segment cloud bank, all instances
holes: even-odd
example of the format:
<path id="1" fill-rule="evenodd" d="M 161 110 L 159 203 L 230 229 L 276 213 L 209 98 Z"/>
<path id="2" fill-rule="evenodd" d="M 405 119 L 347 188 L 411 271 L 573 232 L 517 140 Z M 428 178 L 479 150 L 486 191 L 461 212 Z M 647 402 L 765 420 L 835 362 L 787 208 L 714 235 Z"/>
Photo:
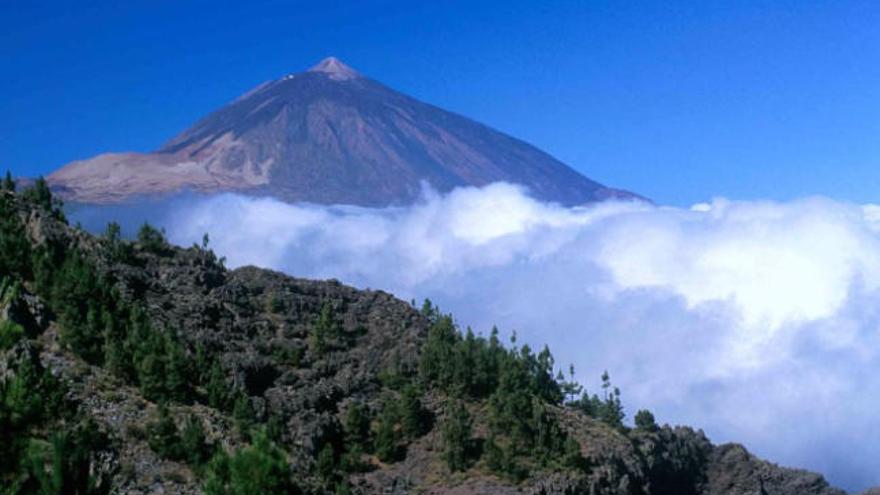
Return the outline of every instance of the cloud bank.
<path id="1" fill-rule="evenodd" d="M 651 408 L 661 421 L 699 426 L 716 442 L 735 441 L 776 462 L 821 471 L 834 483 L 853 489 L 880 483 L 880 365 L 880 207 L 853 205 L 816 197 L 790 202 L 738 202 L 719 199 L 687 209 L 612 202 L 574 209 L 536 202 L 517 186 L 499 183 L 482 188 L 459 189 L 443 196 L 428 192 L 419 204 L 405 208 L 375 209 L 284 204 L 279 201 L 231 195 L 177 200 L 157 222 L 166 226 L 170 239 L 187 246 L 209 231 L 213 248 L 233 266 L 255 264 L 305 277 L 334 278 L 356 286 L 383 289 L 405 299 L 429 297 L 464 323 L 486 333 L 493 323 L 534 345 L 549 343 L 560 364 L 574 363 L 580 379 L 595 389 L 596 377 L 606 368 L 623 391 L 631 415 L 636 408 Z"/>

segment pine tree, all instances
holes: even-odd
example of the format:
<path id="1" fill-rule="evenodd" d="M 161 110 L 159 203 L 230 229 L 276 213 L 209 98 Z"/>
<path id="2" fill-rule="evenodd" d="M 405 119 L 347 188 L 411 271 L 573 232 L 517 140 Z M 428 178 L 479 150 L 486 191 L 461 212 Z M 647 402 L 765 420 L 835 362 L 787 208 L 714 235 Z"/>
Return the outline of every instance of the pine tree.
<path id="1" fill-rule="evenodd" d="M 185 453 L 182 448 L 181 439 L 179 435 L 178 429 L 167 407 L 164 403 L 160 403 L 158 407 L 158 420 L 148 426 L 148 442 L 151 449 L 158 455 L 163 458 L 174 460 L 180 460 L 185 457 Z"/>
<path id="2" fill-rule="evenodd" d="M 94 495 L 106 493 L 109 487 L 106 482 L 94 474 L 94 453 L 106 440 L 105 436 L 99 432 L 95 424 L 89 420 L 70 430 L 62 430 L 51 435 L 49 442 L 32 439 L 25 454 L 27 467 L 30 475 L 37 483 L 28 492 L 50 495 L 59 494 L 84 495 Z"/>
<path id="3" fill-rule="evenodd" d="M 312 328 L 309 338 L 309 345 L 312 352 L 319 356 L 323 355 L 328 348 L 329 340 L 339 337 L 339 330 L 333 312 L 332 306 L 328 303 L 322 305 L 321 311 L 315 323 Z"/>
<path id="4" fill-rule="evenodd" d="M 63 212 L 63 203 L 57 198 L 53 197 L 48 185 L 44 178 L 40 175 L 36 180 L 32 186 L 23 191 L 22 196 L 28 201 L 39 206 L 49 212 L 55 218 L 63 222 L 67 222 Z"/>
<path id="5" fill-rule="evenodd" d="M 553 374 L 553 368 L 555 361 L 548 347 L 545 345 L 541 352 L 538 354 L 533 362 L 533 388 L 539 397 L 552 404 L 561 404 L 564 397 L 559 385 Z"/>
<path id="6" fill-rule="evenodd" d="M 201 466 L 210 459 L 212 447 L 207 441 L 204 429 L 201 420 L 196 416 L 191 414 L 187 419 L 182 430 L 180 441 L 182 449 L 188 462 L 194 466 Z"/>
<path id="7" fill-rule="evenodd" d="M 323 482 L 325 486 L 332 486 L 336 484 L 334 482 L 336 473 L 336 456 L 333 447 L 330 443 L 326 443 L 322 449 L 320 450 L 316 460 L 316 472 Z"/>
<path id="8" fill-rule="evenodd" d="M 2 185 L 3 190 L 10 192 L 14 192 L 16 189 L 16 184 L 9 170 L 7 170 L 5 177 L 3 181 L 3 187 Z"/>
<path id="9" fill-rule="evenodd" d="M 351 448 L 353 446 L 358 446 L 365 451 L 369 451 L 370 447 L 370 418 L 364 406 L 360 402 L 355 402 L 348 408 L 344 425 L 344 431 L 346 444 Z"/>
<path id="10" fill-rule="evenodd" d="M 115 222 L 109 222 L 104 234 L 104 241 L 107 246 L 111 261 L 124 263 L 132 261 L 133 256 L 133 252 L 131 244 L 122 239 L 121 232 L 121 228 L 119 224 Z"/>
<path id="11" fill-rule="evenodd" d="M 583 387 L 575 380 L 575 369 L 573 364 L 570 364 L 569 369 L 569 380 L 565 381 L 561 371 L 557 377 L 557 382 L 560 383 L 561 389 L 566 402 L 570 402 L 574 401 L 576 397 L 580 396 L 583 392 Z"/>
<path id="12" fill-rule="evenodd" d="M 650 411 L 646 410 L 640 410 L 635 414 L 634 419 L 635 425 L 638 429 L 649 432 L 654 432 L 658 430 L 658 426 L 656 423 L 654 416 Z"/>
<path id="13" fill-rule="evenodd" d="M 451 471 L 462 471 L 467 469 L 469 465 L 472 439 L 472 421 L 469 413 L 463 404 L 456 399 L 448 409 L 447 415 L 442 428 L 443 457 Z"/>
<path id="14" fill-rule="evenodd" d="M 375 439 L 375 449 L 377 457 L 384 462 L 393 462 L 397 460 L 399 456 L 398 435 L 396 428 L 399 414 L 395 405 L 390 399 L 386 398 L 384 402 L 378 418 L 378 424 Z"/>
<path id="15" fill-rule="evenodd" d="M 228 410 L 230 406 L 230 388 L 222 367 L 218 361 L 214 361 L 210 369 L 208 377 L 208 381 L 205 386 L 207 395 L 208 403 L 211 407 L 223 411 Z"/>
<path id="16" fill-rule="evenodd" d="M 241 437 L 245 438 L 249 438 L 251 429 L 255 422 L 255 413 L 252 406 L 250 398 L 245 392 L 240 391 L 235 401 L 233 409 L 233 416 L 235 423 L 236 430 Z"/>
<path id="17" fill-rule="evenodd" d="M 588 462 L 583 456 L 579 443 L 573 438 L 569 436 L 565 440 L 563 452 L 562 465 L 570 469 L 581 470 L 586 470 Z"/>
<path id="18" fill-rule="evenodd" d="M 459 338 L 451 316 L 445 315 L 436 318 L 429 330 L 427 339 L 421 350 L 422 354 L 419 366 L 419 376 L 424 383 L 433 385 L 445 390 L 449 390 L 455 382 L 455 362 L 454 358 L 455 346 Z"/>
<path id="19" fill-rule="evenodd" d="M 32 260 L 31 244 L 27 236 L 21 219 L 11 199 L 3 194 L 0 198 L 0 273 L 7 275 L 12 275 L 25 280 L 32 278 L 31 258 Z"/>
<path id="20" fill-rule="evenodd" d="M 169 399 L 184 403 L 189 402 L 192 396 L 192 387 L 190 378 L 191 374 L 190 361 L 182 345 L 177 338 L 175 333 L 167 329 L 164 333 L 165 347 L 165 377 L 164 382 L 165 394 Z"/>
<path id="21" fill-rule="evenodd" d="M 423 408 L 420 398 L 420 393 L 417 387 L 413 384 L 409 384 L 403 388 L 400 404 L 400 410 L 402 430 L 405 436 L 410 439 L 415 439 L 424 434 L 427 427 L 426 412 Z"/>
<path id="22" fill-rule="evenodd" d="M 222 451 L 218 452 L 209 464 L 206 475 L 205 491 L 206 495 L 258 495 L 274 493 L 297 494 L 301 492 L 292 481 L 290 468 L 285 453 L 266 437 L 265 431 L 258 431 L 251 446 L 243 448 L 231 456 Z"/>
<path id="23" fill-rule="evenodd" d="M 616 387 L 612 387 L 610 376 L 606 370 L 601 377 L 604 398 L 599 409 L 599 418 L 604 422 L 610 426 L 618 428 L 622 427 L 625 416 L 620 395 L 620 390 Z"/>
<path id="24" fill-rule="evenodd" d="M 157 229 L 148 223 L 145 222 L 138 231 L 137 238 L 138 242 L 144 250 L 160 255 L 165 253 L 168 247 L 168 245 L 163 231 Z"/>
<path id="25" fill-rule="evenodd" d="M 132 365 L 132 356 L 124 338 L 110 326 L 105 329 L 103 352 L 105 367 L 112 373 L 128 381 L 133 379 L 135 374 Z"/>
<path id="26" fill-rule="evenodd" d="M 139 346 L 135 354 L 135 360 L 137 364 L 137 374 L 139 387 L 146 398 L 150 400 L 157 401 L 166 399 L 165 375 L 166 371 L 165 362 L 165 340 L 161 333 L 153 331 Z"/>

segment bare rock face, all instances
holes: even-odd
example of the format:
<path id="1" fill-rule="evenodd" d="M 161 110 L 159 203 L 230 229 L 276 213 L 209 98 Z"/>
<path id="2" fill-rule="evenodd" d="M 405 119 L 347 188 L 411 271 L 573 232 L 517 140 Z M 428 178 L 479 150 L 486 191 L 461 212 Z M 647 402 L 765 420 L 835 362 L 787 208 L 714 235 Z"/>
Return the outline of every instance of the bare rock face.
<path id="1" fill-rule="evenodd" d="M 442 192 L 458 186 L 480 186 L 500 180 L 525 185 L 537 199 L 573 205 L 615 197 L 633 197 L 630 193 L 608 188 L 587 178 L 533 146 L 464 117 L 408 97 L 366 77 L 331 56 L 308 71 L 264 83 L 206 117 L 152 153 L 109 153 L 69 164 L 49 176 L 50 185 L 68 200 L 91 203 L 118 203 L 140 196 L 163 195 L 186 189 L 201 192 L 236 191 L 249 194 L 270 195 L 283 200 L 380 206 L 409 203 L 419 196 L 423 182 Z"/>

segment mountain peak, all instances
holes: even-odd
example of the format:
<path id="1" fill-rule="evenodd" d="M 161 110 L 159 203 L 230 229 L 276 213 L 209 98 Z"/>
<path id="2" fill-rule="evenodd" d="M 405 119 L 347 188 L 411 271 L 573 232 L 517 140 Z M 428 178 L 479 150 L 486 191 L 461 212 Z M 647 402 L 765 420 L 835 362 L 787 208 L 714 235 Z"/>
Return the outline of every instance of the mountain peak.
<path id="1" fill-rule="evenodd" d="M 324 59 L 314 66 L 309 69 L 308 72 L 321 72 L 327 74 L 331 79 L 341 81 L 361 77 L 358 72 L 335 57 L 331 56 Z"/>
<path id="2" fill-rule="evenodd" d="M 117 203 L 184 190 L 204 192 L 243 191 L 256 195 L 270 195 L 286 201 L 383 207 L 410 204 L 418 199 L 425 181 L 441 194 L 462 186 L 480 186 L 500 181 L 524 185 L 536 199 L 574 206 L 601 199 L 633 197 L 592 181 L 533 146 L 478 123 L 394 91 L 377 82 L 363 83 L 366 78 L 336 58 L 328 57 L 306 72 L 293 74 L 263 84 L 207 116 L 153 153 L 110 153 L 70 164 L 50 175 L 48 182 L 72 202 Z"/>

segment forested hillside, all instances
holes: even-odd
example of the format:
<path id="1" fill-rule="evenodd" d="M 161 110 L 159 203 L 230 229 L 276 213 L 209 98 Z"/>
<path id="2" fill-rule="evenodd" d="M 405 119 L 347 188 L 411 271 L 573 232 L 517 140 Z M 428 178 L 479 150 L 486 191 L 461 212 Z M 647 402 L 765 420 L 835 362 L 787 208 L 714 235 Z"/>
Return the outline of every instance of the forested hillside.
<path id="1" fill-rule="evenodd" d="M 169 245 L 161 231 L 145 224 L 134 243 L 121 238 L 119 225 L 110 224 L 103 236 L 94 236 L 67 224 L 62 208 L 42 179 L 20 193 L 8 177 L 0 193 L 0 483 L 3 493 L 206 493 L 211 494 L 332 493 L 753 494 L 840 494 L 816 474 L 781 468 L 755 458 L 738 445 L 713 446 L 699 430 L 658 425 L 650 411 L 629 413 L 607 372 L 597 393 L 587 393 L 575 380 L 574 370 L 555 362 L 549 349 L 534 350 L 492 330 L 482 333 L 463 328 L 429 301 L 417 307 L 379 291 L 356 290 L 334 281 L 303 280 L 252 267 L 230 270 L 210 249 L 207 234 L 201 245 L 184 248 Z"/>

